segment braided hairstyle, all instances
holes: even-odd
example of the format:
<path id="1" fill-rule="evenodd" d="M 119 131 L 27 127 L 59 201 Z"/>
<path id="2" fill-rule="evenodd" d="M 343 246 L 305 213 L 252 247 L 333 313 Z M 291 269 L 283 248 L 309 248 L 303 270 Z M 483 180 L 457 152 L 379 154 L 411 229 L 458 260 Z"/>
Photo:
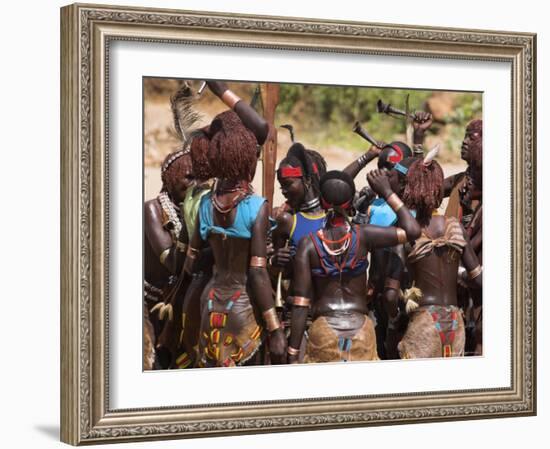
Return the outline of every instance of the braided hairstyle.
<path id="1" fill-rule="evenodd" d="M 208 128 L 203 128 L 202 132 L 194 137 L 191 146 L 191 153 L 193 160 L 196 177 L 202 180 L 214 177 L 237 181 L 252 181 L 255 172 L 257 161 L 257 141 L 252 131 L 246 128 L 236 113 L 232 109 L 218 114 Z"/>
<path id="2" fill-rule="evenodd" d="M 205 127 L 195 133 L 192 137 L 190 148 L 190 153 L 195 177 L 200 181 L 205 181 L 213 177 L 212 171 L 208 159 L 208 151 L 210 143 L 208 135 L 209 127 Z"/>
<path id="3" fill-rule="evenodd" d="M 300 143 L 293 143 L 289 149 L 285 158 L 279 163 L 279 170 L 284 166 L 288 166 L 301 169 L 303 182 L 312 188 L 315 196 L 319 196 L 320 192 L 320 179 L 322 174 L 326 173 L 326 163 L 322 156 L 317 152 L 313 150 L 308 150 Z"/>
<path id="4" fill-rule="evenodd" d="M 417 158 L 410 167 L 407 174 L 407 181 L 403 197 L 404 204 L 411 210 L 416 210 L 418 215 L 418 220 L 428 221 L 432 214 L 441 204 L 443 197 L 443 186 L 444 176 L 442 168 L 436 161 L 432 161 L 426 166 L 421 158 Z"/>
<path id="5" fill-rule="evenodd" d="M 167 155 L 161 166 L 161 171 L 162 191 L 165 191 L 169 193 L 173 192 L 177 184 L 181 179 L 190 174 L 190 169 L 191 165 L 190 160 L 190 153 L 183 151 L 177 151 Z"/>

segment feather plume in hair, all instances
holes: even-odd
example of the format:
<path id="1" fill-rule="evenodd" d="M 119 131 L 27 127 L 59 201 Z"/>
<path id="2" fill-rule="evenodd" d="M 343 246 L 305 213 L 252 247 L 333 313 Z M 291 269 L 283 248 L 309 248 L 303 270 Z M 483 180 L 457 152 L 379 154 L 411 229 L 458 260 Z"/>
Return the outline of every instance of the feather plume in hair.
<path id="1" fill-rule="evenodd" d="M 171 98 L 171 107 L 173 116 L 175 132 L 185 147 L 189 144 L 191 134 L 194 130 L 195 125 L 201 120 L 201 115 L 193 109 L 196 98 L 187 82 L 184 82 L 179 89 Z"/>

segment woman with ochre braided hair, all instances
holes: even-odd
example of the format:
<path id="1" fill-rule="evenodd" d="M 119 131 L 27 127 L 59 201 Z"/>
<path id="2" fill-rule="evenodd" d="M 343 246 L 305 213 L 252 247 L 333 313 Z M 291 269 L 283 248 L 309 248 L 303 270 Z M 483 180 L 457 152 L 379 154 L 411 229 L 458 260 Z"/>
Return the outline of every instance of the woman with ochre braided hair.
<path id="1" fill-rule="evenodd" d="M 462 356 L 464 351 L 465 332 L 462 315 L 457 305 L 457 278 L 460 259 L 466 269 L 463 280 L 474 286 L 481 287 L 481 267 L 470 243 L 460 223 L 453 217 L 448 218 L 434 214 L 442 202 L 444 177 L 441 167 L 434 159 L 437 153 L 432 151 L 424 159 L 420 159 L 413 163 L 407 173 L 407 183 L 404 194 L 404 201 L 407 207 L 416 210 L 418 221 L 422 228 L 421 236 L 408 246 L 406 259 L 411 275 L 415 282 L 414 297 L 406 295 L 409 323 L 404 336 L 398 345 L 400 358 L 420 358 Z M 395 303 L 391 312 L 393 319 L 398 314 Z"/>
<path id="2" fill-rule="evenodd" d="M 374 326 L 367 314 L 366 286 L 367 256 L 372 248 L 390 246 L 416 239 L 420 234 L 420 227 L 396 194 L 392 191 L 386 173 L 374 169 L 366 178 L 375 192 L 386 199 L 397 213 L 399 227 L 381 227 L 370 225 L 351 225 L 350 217 L 355 190 L 353 180 L 345 172 L 329 171 L 321 180 L 320 188 L 322 206 L 328 213 L 325 226 L 301 240 L 294 262 L 294 293 L 288 359 L 290 363 L 297 363 L 300 345 L 310 306 L 313 321 L 308 331 L 305 359 L 306 363 L 378 359 Z"/>
<path id="3" fill-rule="evenodd" d="M 212 191 L 201 198 L 197 224 L 188 249 L 185 269 L 189 274 L 194 271 L 193 265 L 202 246 L 207 240 L 213 252 L 215 268 L 212 278 L 201 296 L 201 320 L 197 367 L 231 366 L 260 363 L 260 349 L 263 340 L 268 334 L 271 363 L 284 362 L 286 343 L 280 322 L 275 311 L 270 282 L 266 267 L 266 241 L 270 226 L 268 205 L 265 199 L 253 193 L 251 184 L 256 169 L 259 144 L 264 142 L 267 135 L 268 125 L 252 108 L 230 91 L 224 91 L 223 82 L 209 86 L 232 110 L 218 114 L 204 134 L 194 137 L 194 144 L 208 146 L 208 162 L 213 174 L 217 179 Z M 249 111 L 241 116 L 243 110 Z"/>

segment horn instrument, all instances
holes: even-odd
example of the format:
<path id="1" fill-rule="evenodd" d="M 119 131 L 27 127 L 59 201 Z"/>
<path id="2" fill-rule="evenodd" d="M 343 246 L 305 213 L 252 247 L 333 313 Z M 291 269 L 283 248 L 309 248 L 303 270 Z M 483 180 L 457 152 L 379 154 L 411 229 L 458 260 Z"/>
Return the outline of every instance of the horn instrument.
<path id="1" fill-rule="evenodd" d="M 378 142 L 364 129 L 358 121 L 356 121 L 352 129 L 352 131 L 359 135 L 369 142 L 374 146 L 378 146 Z"/>
<path id="2" fill-rule="evenodd" d="M 414 119 L 414 115 L 406 112 L 402 110 L 396 108 L 389 104 L 384 103 L 380 98 L 377 102 L 377 111 L 380 113 L 385 113 L 389 115 L 393 114 L 411 118 L 412 119 Z"/>

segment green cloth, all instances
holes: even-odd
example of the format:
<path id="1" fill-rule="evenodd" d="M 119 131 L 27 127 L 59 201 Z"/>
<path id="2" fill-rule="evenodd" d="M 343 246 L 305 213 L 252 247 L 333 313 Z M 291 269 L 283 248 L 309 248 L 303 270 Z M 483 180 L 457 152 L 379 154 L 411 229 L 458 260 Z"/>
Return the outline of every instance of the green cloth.
<path id="1" fill-rule="evenodd" d="M 195 229 L 199 206 L 201 198 L 210 191 L 210 187 L 194 187 L 187 189 L 183 203 L 181 203 L 181 207 L 190 242 Z"/>

